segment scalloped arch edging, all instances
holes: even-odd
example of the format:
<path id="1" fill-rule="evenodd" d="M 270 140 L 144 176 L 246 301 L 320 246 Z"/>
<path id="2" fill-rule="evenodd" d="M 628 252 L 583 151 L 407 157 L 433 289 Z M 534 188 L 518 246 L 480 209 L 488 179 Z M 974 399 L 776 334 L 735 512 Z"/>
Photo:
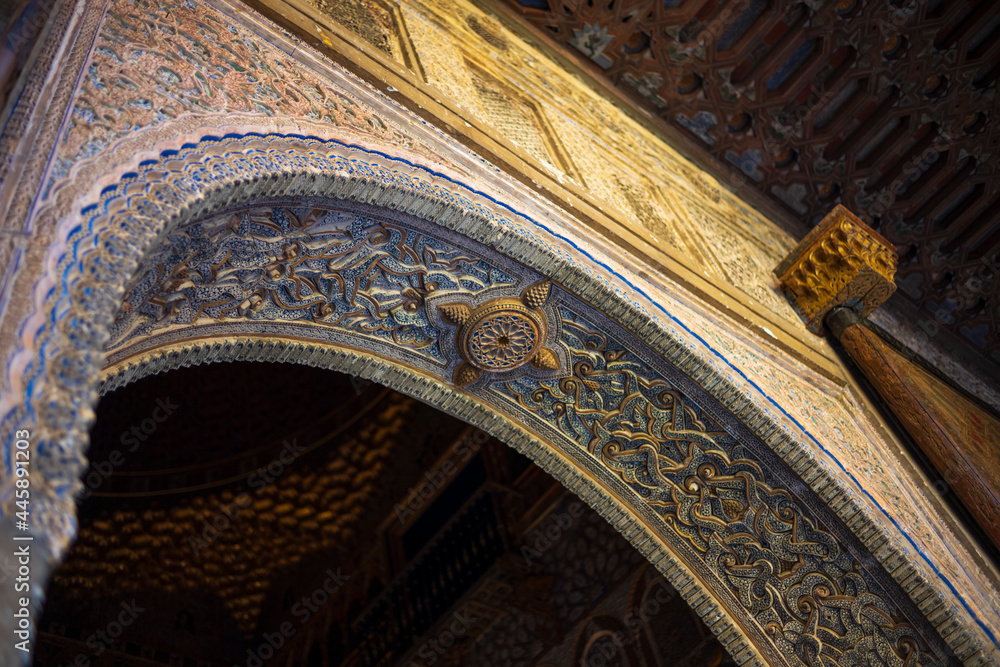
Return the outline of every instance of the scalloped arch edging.
<path id="1" fill-rule="evenodd" d="M 602 313 L 629 331 L 733 414 L 815 491 L 824 508 L 833 507 L 854 534 L 864 537 L 868 552 L 895 566 L 889 571 L 897 581 L 912 580 L 915 570 L 821 466 L 720 372 L 650 321 L 645 307 L 624 289 L 593 269 L 600 261 L 581 262 L 545 235 L 553 233 L 534 221 L 525 222 L 512 207 L 407 161 L 330 140 L 302 136 L 228 135 L 206 138 L 146 162 L 101 193 L 100 202 L 89 205 L 60 225 L 62 240 L 50 249 L 47 272 L 35 287 L 36 310 L 22 328 L 22 345 L 11 368 L 26 370 L 32 390 L 25 401 L 4 415 L 0 426 L 6 442 L 11 442 L 14 429 L 38 426 L 48 494 L 41 504 L 52 552 L 60 555 L 74 529 L 72 499 L 85 465 L 86 431 L 97 396 L 94 380 L 100 370 L 110 319 L 141 259 L 167 231 L 211 213 L 277 197 L 306 196 L 357 201 L 413 215 L 481 243 L 556 281 L 563 289 L 591 303 L 602 303 Z M 763 647 L 746 640 L 695 577 L 686 582 L 661 546 L 641 551 L 665 573 L 699 613 L 712 614 L 727 649 L 742 660 L 761 665 Z M 596 502 L 596 485 L 569 467 L 562 468 L 550 462 L 540 462 L 592 505 L 630 539 L 640 536 L 627 512 L 606 495 Z M 942 596 L 921 578 L 909 591 L 938 627 L 956 626 Z M 986 659 L 978 638 L 960 627 L 945 638 L 967 664 L 982 664 Z M 452 398 L 438 405 L 451 412 L 460 394 L 424 380 L 421 391 L 400 389 L 425 400 Z M 492 433 L 538 460 L 538 453 L 511 430 L 510 437 Z M 767 663 L 780 664 L 777 653 L 768 652 Z M 390 373 L 382 382 L 406 383 Z M 896 603 L 916 609 L 909 597 Z M 649 534 L 639 544 L 655 545 Z"/>

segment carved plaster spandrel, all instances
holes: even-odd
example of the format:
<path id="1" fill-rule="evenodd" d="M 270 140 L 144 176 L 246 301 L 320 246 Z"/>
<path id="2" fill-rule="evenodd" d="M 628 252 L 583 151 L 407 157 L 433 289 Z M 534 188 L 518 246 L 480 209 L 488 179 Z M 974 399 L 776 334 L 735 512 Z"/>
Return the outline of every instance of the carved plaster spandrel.
<path id="1" fill-rule="evenodd" d="M 311 4 L 340 24 L 347 28 L 371 46 L 404 63 L 400 31 L 392 4 L 379 0 L 337 0 L 333 2 L 326 0 L 311 0 Z"/>
<path id="2" fill-rule="evenodd" d="M 725 282 L 759 302 L 759 306 L 792 323 L 795 314 L 770 286 L 769 269 L 795 244 L 792 236 L 738 199 L 728 189 L 620 112 L 610 101 L 572 77 L 512 31 L 499 25 L 488 38 L 481 27 L 493 24 L 488 13 L 472 4 L 450 0 L 416 0 L 400 4 L 428 82 L 458 103 L 465 116 L 493 126 L 546 169 L 556 168 L 591 196 L 593 205 L 620 222 L 644 228 L 654 237 L 653 246 L 669 245 L 679 261 L 701 272 L 706 264 Z M 479 77 L 471 63 L 489 63 L 490 78 Z M 661 201 L 662 190 L 670 190 L 678 211 Z M 515 97 L 530 99 L 530 114 Z M 690 225 L 692 217 L 707 219 L 704 225 Z M 707 262 L 690 259 L 699 254 L 708 255 Z M 517 97 L 507 93 L 507 88 L 518 91 Z"/>
<path id="3" fill-rule="evenodd" d="M 264 118 L 281 116 L 325 122 L 387 145 L 398 145 L 419 153 L 424 150 L 404 129 L 377 115 L 374 111 L 277 48 L 257 40 L 251 31 L 217 12 L 191 4 L 176 4 L 168 0 L 113 0 L 98 38 L 60 142 L 58 158 L 50 178 L 52 184 L 67 175 L 76 162 L 105 150 L 117 140 L 139 131 L 187 116 L 218 114 L 252 114 Z M 375 0 L 354 0 L 353 4 L 379 3 Z"/>

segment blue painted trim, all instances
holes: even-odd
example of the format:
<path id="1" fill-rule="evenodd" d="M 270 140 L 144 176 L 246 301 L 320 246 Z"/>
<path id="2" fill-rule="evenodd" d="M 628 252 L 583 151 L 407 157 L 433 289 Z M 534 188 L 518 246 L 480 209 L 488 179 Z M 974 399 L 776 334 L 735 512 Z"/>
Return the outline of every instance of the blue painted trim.
<path id="1" fill-rule="evenodd" d="M 363 153 L 382 157 L 390 161 L 404 164 L 412 168 L 423 171 L 484 198 L 568 244 L 578 252 L 640 294 L 671 320 L 692 336 L 737 373 L 745 381 L 769 401 L 783 415 L 789 419 L 838 465 L 841 469 L 906 538 L 916 552 L 961 602 L 963 606 L 994 644 L 998 643 L 996 635 L 990 630 L 958 592 L 956 588 L 919 548 L 914 540 L 892 516 L 886 511 L 853 474 L 796 419 L 767 394 L 740 369 L 735 366 L 703 338 L 674 316 L 655 300 L 650 298 L 645 292 L 609 266 L 596 258 L 569 238 L 485 193 L 474 189 L 444 174 L 402 158 L 333 139 L 324 139 L 313 135 L 264 133 L 247 133 L 243 135 L 225 135 L 234 139 L 252 137 L 274 137 L 313 140 L 326 144 L 332 144 Z M 172 157 L 178 155 L 178 151 L 170 150 L 161 152 L 161 157 Z M 185 144 L 185 147 L 195 148 L 196 144 Z M 199 142 L 208 141 L 207 137 Z"/>

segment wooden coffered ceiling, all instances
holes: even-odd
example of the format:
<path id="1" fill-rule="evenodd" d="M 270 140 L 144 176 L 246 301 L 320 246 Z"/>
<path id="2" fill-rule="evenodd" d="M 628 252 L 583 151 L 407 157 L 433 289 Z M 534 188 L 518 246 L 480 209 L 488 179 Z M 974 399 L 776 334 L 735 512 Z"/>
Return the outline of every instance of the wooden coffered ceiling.
<path id="1" fill-rule="evenodd" d="M 926 332 L 967 359 L 983 360 L 986 373 L 1000 378 L 1000 134 L 997 82 L 1000 77 L 1000 4 L 991 0 L 839 0 L 504 0 L 510 7 L 661 119 L 689 134 L 700 148 L 804 222 L 814 226 L 836 203 L 844 204 L 899 247 L 896 305 Z"/>

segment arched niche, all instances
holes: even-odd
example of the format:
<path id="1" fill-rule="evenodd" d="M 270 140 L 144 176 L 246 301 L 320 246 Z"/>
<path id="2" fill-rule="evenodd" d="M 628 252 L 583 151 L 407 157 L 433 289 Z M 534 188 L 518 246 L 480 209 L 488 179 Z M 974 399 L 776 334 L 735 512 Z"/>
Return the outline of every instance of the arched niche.
<path id="1" fill-rule="evenodd" d="M 604 516 L 671 582 L 741 664 L 795 665 L 823 660 L 853 664 L 958 664 L 957 657 L 919 609 L 832 509 L 775 452 L 784 436 L 728 379 L 651 320 L 618 275 L 582 249 L 571 255 L 542 224 L 526 224 L 515 203 L 496 199 L 413 162 L 331 139 L 276 133 L 262 134 L 202 134 L 178 147 L 145 154 L 128 172 L 109 178 L 62 219 L 34 293 L 34 311 L 21 326 L 21 347 L 7 365 L 8 379 L 16 375 L 25 400 L 6 407 L 0 427 L 8 444 L 23 430 L 30 431 L 36 452 L 38 539 L 57 559 L 73 533 L 73 500 L 85 465 L 86 435 L 101 378 L 106 389 L 177 366 L 235 359 L 273 360 L 322 366 L 380 382 L 476 425 L 526 454 Z M 514 338 L 521 352 L 497 353 Z M 754 433 L 771 433 L 768 444 Z"/>

